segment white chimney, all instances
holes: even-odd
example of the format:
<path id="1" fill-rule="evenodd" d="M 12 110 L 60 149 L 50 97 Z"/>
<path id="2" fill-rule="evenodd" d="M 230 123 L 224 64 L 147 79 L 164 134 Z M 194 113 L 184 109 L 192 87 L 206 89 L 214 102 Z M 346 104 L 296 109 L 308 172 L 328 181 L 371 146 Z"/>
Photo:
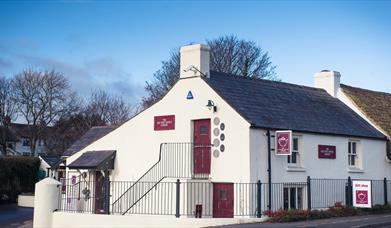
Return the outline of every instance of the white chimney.
<path id="1" fill-rule="evenodd" d="M 199 76 L 204 76 L 209 77 L 210 52 L 210 47 L 206 45 L 200 44 L 190 45 L 181 47 L 180 52 L 180 78 L 185 78 Z"/>
<path id="2" fill-rule="evenodd" d="M 318 88 L 324 89 L 332 96 L 336 98 L 340 87 L 340 80 L 341 74 L 337 71 L 323 70 L 320 72 L 316 73 L 314 77 L 315 79 L 315 87 Z"/>

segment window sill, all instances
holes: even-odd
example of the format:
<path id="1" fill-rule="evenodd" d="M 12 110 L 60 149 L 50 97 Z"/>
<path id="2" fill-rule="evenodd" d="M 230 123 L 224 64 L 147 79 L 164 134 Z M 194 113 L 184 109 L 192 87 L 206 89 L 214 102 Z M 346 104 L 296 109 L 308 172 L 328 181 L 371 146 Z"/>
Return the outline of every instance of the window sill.
<path id="1" fill-rule="evenodd" d="M 350 167 L 347 169 L 349 173 L 364 173 L 364 170 L 359 168 Z"/>
<path id="2" fill-rule="evenodd" d="M 301 167 L 287 167 L 286 171 L 289 172 L 306 172 L 305 168 Z"/>

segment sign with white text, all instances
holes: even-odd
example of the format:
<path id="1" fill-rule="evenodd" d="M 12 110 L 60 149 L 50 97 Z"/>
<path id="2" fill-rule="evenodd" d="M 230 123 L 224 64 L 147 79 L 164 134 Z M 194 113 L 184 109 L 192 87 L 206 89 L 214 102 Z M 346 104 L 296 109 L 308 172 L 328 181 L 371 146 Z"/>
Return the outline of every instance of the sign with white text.
<path id="1" fill-rule="evenodd" d="M 372 206 L 371 186 L 371 181 L 359 181 L 353 180 L 352 184 L 353 194 L 353 206 L 356 207 L 367 208 L 371 208 Z"/>
<path id="2" fill-rule="evenodd" d="M 174 130 L 175 128 L 175 115 L 166 115 L 164 116 L 155 116 L 154 119 L 154 129 L 155 131 L 168 130 Z"/>
<path id="3" fill-rule="evenodd" d="M 275 154 L 278 155 L 291 155 L 292 151 L 292 131 L 276 131 L 275 138 Z"/>

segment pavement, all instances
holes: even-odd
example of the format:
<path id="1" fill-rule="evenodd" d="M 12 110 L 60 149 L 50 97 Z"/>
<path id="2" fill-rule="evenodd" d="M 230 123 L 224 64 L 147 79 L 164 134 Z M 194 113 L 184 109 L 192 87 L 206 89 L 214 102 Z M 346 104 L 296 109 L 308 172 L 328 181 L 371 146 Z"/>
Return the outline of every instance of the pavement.
<path id="1" fill-rule="evenodd" d="M 18 207 L 16 204 L 9 204 L 7 205 L 0 205 L 0 227 L 3 228 L 13 228 L 17 227 L 22 228 L 28 228 L 33 227 L 33 221 L 32 223 L 33 215 L 33 208 Z"/>
<path id="2" fill-rule="evenodd" d="M 373 215 L 357 216 L 337 218 L 325 219 L 306 221 L 299 222 L 281 223 L 259 223 L 247 224 L 235 225 L 221 226 L 227 228 L 262 228 L 266 227 L 275 228 L 304 228 L 304 227 L 308 228 L 312 227 L 331 228 L 336 228 L 334 227 L 343 228 L 351 228 L 384 227 L 391 227 L 391 214 L 381 214 L 377 215 Z"/>

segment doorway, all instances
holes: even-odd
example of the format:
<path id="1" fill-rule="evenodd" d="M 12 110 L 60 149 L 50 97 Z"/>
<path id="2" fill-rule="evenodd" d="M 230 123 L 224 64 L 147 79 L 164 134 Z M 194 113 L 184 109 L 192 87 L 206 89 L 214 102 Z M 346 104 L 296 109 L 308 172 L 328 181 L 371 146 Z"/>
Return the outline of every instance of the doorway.
<path id="1" fill-rule="evenodd" d="M 211 126 L 210 119 L 203 119 L 201 120 L 195 120 L 194 123 L 194 141 L 193 139 L 194 145 L 194 174 L 210 174 L 211 164 Z"/>
<path id="2" fill-rule="evenodd" d="M 213 217 L 216 218 L 233 218 L 234 214 L 234 188 L 232 183 L 213 183 Z"/>

